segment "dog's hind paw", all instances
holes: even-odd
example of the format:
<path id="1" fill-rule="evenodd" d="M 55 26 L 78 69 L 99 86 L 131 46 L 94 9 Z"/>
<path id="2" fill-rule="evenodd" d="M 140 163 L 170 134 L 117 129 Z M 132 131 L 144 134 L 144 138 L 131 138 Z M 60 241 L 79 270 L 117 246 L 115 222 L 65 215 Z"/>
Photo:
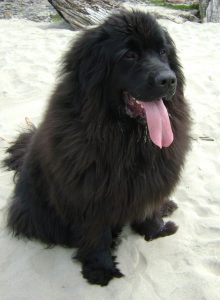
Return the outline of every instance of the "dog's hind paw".
<path id="1" fill-rule="evenodd" d="M 178 207 L 176 203 L 175 202 L 171 200 L 167 200 L 163 205 L 160 212 L 161 212 L 161 216 L 163 217 L 167 217 L 171 215 Z"/>
<path id="2" fill-rule="evenodd" d="M 145 234 L 145 239 L 146 241 L 150 241 L 157 238 L 162 237 L 168 236 L 174 234 L 178 230 L 178 226 L 173 222 L 169 221 L 165 223 L 164 224 L 157 233 L 152 233 L 150 230 L 149 232 Z"/>

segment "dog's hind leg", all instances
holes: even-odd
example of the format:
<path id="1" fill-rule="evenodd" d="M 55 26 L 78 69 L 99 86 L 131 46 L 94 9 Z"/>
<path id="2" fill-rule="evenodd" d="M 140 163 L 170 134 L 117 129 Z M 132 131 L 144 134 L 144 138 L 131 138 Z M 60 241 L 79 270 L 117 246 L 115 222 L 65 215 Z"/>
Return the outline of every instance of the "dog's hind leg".
<path id="1" fill-rule="evenodd" d="M 7 224 L 11 232 L 16 236 L 24 236 L 30 239 L 37 239 L 49 245 L 59 244 L 71 247 L 74 246 L 72 236 L 72 231 L 69 225 L 64 223 L 62 219 L 57 214 L 54 209 L 50 206 L 46 200 L 47 198 L 47 194 L 43 187 L 43 181 L 38 181 L 39 190 L 35 185 L 33 179 L 30 175 L 30 169 L 24 166 L 17 180 L 13 198 L 9 206 Z M 38 180 L 42 179 L 39 173 Z M 37 169 L 35 169 L 35 173 L 37 174 Z"/>
<path id="2" fill-rule="evenodd" d="M 160 213 L 162 217 L 167 217 L 171 215 L 178 207 L 176 203 L 174 201 L 167 199 L 163 204 L 160 210 Z"/>
<path id="3" fill-rule="evenodd" d="M 134 231 L 145 237 L 145 240 L 149 241 L 157 238 L 162 237 L 168 236 L 173 234 L 177 231 L 178 227 L 175 223 L 170 221 L 166 222 L 164 222 L 160 214 L 156 214 L 151 218 L 147 218 L 142 222 L 134 222 L 131 226 Z"/>

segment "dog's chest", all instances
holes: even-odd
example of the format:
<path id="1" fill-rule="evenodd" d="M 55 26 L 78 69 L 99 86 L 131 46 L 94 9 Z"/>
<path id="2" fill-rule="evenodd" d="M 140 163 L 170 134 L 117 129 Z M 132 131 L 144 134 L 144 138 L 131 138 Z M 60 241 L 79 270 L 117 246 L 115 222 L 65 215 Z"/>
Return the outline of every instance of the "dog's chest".
<path id="1" fill-rule="evenodd" d="M 165 151 L 156 149 L 153 147 L 148 147 L 143 144 L 141 148 L 140 145 L 133 154 L 130 148 L 129 150 L 120 157 L 116 165 L 114 180 L 118 179 L 118 184 L 115 184 L 120 187 L 121 193 L 126 196 L 130 199 L 139 198 L 141 202 L 144 199 L 160 199 L 162 194 L 165 198 L 169 194 L 175 184 L 175 182 L 177 179 L 179 170 L 175 169 L 174 165 L 174 161 L 172 159 L 172 155 Z M 126 190 L 129 193 L 125 193 Z"/>

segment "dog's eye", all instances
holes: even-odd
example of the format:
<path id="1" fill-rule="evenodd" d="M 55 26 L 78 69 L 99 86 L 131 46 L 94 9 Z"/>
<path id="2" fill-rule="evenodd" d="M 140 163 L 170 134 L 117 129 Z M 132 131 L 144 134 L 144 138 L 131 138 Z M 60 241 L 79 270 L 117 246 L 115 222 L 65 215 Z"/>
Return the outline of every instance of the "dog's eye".
<path id="1" fill-rule="evenodd" d="M 160 55 L 162 56 L 166 54 L 166 50 L 164 48 L 160 50 Z"/>
<path id="2" fill-rule="evenodd" d="M 125 58 L 130 59 L 137 59 L 138 57 L 137 53 L 136 53 L 132 51 L 127 51 L 125 55 Z"/>

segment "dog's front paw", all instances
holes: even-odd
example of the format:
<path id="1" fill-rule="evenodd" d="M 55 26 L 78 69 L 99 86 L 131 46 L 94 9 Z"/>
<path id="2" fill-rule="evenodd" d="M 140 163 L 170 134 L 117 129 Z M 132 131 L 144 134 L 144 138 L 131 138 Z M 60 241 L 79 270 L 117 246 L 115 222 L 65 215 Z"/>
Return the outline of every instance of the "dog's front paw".
<path id="1" fill-rule="evenodd" d="M 82 268 L 82 272 L 83 276 L 89 283 L 94 284 L 105 286 L 109 283 L 109 281 L 115 277 L 115 278 L 119 278 L 123 276 L 125 276 L 120 272 L 121 271 L 114 266 L 113 268 L 107 268 L 104 266 L 96 265 L 92 264 L 88 264 L 84 263 Z"/>

